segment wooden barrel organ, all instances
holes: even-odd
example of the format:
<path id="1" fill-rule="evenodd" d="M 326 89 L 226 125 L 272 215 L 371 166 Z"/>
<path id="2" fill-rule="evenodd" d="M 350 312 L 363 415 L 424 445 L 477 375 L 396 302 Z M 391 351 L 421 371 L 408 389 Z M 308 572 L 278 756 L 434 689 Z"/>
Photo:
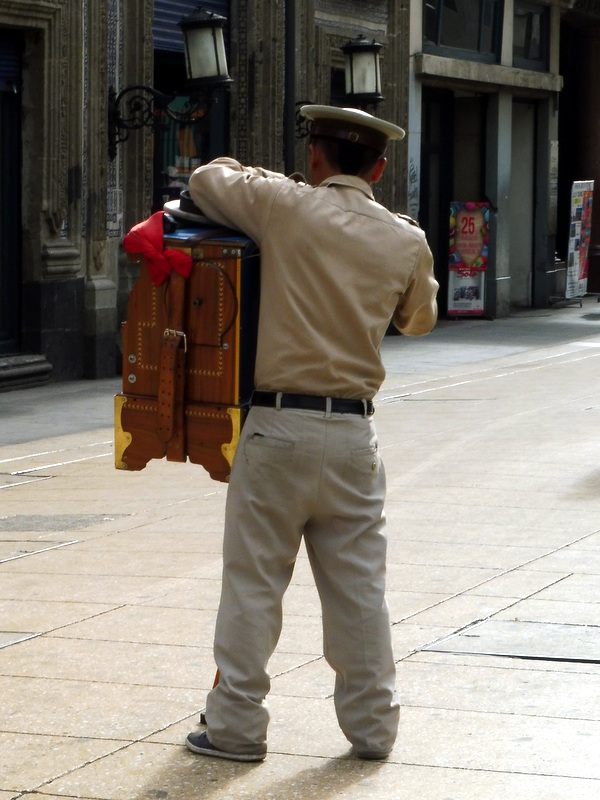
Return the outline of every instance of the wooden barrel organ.
<path id="1" fill-rule="evenodd" d="M 259 302 L 259 253 L 253 241 L 232 231 L 219 233 L 200 227 L 179 229 L 165 235 L 163 247 L 183 251 L 191 256 L 194 265 L 188 279 L 175 272 L 159 287 L 152 282 L 147 265 L 142 257 L 140 277 L 129 295 L 127 321 L 123 326 L 123 391 L 115 397 L 115 461 L 117 469 L 142 470 L 152 458 L 203 465 L 214 480 L 227 481 L 239 436 L 252 395 Z"/>

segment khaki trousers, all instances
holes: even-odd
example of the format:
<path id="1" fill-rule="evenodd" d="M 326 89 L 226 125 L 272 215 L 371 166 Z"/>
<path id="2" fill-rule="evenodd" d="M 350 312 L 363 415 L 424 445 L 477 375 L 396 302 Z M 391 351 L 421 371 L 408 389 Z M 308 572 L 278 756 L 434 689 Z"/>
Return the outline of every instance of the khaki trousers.
<path id="1" fill-rule="evenodd" d="M 220 675 L 219 684 L 208 694 L 206 714 L 209 738 L 216 747 L 233 752 L 265 752 L 269 717 L 265 699 L 271 686 L 266 666 L 277 644 L 282 624 L 282 598 L 290 581 L 303 535 L 322 606 L 324 656 L 335 672 L 334 702 L 340 727 L 359 755 L 385 754 L 391 750 L 396 736 L 399 718 L 389 616 L 384 594 L 386 549 L 384 505 L 385 477 L 372 418 L 288 409 L 253 407 L 246 420 L 233 464 L 226 506 L 222 592 L 216 626 L 214 652 Z"/>

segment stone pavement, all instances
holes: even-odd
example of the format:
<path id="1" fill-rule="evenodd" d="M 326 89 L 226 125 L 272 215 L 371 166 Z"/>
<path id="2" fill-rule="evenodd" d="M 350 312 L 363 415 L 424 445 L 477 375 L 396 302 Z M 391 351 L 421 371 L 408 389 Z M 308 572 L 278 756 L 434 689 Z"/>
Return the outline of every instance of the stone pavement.
<path id="1" fill-rule="evenodd" d="M 402 707 L 400 736 L 386 763 L 353 761 L 335 720 L 331 695 L 334 677 L 322 658 L 319 607 L 305 555 L 301 555 L 286 601 L 284 630 L 272 663 L 270 751 L 264 764 L 247 765 L 195 757 L 182 746 L 187 732 L 194 728 L 214 676 L 211 642 L 220 585 L 220 554 L 225 486 L 211 481 L 199 466 L 153 462 L 139 474 L 114 470 L 112 450 L 112 395 L 120 385 L 114 380 L 48 386 L 0 394 L 0 798 L 122 800 L 259 798 L 473 800 L 598 800 L 600 783 L 600 306 L 587 297 L 582 306 L 517 313 L 506 320 L 443 320 L 427 339 L 386 338 L 383 350 L 389 374 L 378 399 L 376 418 L 388 476 L 389 594 Z"/>

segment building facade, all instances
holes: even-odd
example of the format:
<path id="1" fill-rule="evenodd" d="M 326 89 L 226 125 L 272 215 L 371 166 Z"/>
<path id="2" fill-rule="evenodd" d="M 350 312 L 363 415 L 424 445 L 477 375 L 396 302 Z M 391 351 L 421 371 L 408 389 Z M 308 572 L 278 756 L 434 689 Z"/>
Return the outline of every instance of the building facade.
<path id="1" fill-rule="evenodd" d="M 595 0 L 327 0 L 206 0 L 205 7 L 227 16 L 226 37 L 232 88 L 219 94 L 213 112 L 195 126 L 179 128 L 160 118 L 158 127 L 135 130 L 109 154 L 108 89 L 147 84 L 166 92 L 181 92 L 185 82 L 183 47 L 176 21 L 197 8 L 197 0 L 0 0 L 0 389 L 43 381 L 109 377 L 120 369 L 119 332 L 137 269 L 125 259 L 120 241 L 129 228 L 179 191 L 194 166 L 221 153 L 284 172 L 307 171 L 306 140 L 297 136 L 296 111 L 301 102 L 345 104 L 343 44 L 361 34 L 382 43 L 382 80 L 384 100 L 375 112 L 406 127 L 406 140 L 390 148 L 388 167 L 376 197 L 391 209 L 413 214 L 426 231 L 434 252 L 442 315 L 447 311 L 449 211 L 452 200 L 490 203 L 489 255 L 485 286 L 485 315 L 506 316 L 513 307 L 545 306 L 564 281 L 563 233 L 568 229 L 568 197 L 572 180 L 597 178 L 600 158 L 597 136 L 596 40 L 600 13 Z M 600 260 L 600 236 L 592 235 L 591 263 Z"/>

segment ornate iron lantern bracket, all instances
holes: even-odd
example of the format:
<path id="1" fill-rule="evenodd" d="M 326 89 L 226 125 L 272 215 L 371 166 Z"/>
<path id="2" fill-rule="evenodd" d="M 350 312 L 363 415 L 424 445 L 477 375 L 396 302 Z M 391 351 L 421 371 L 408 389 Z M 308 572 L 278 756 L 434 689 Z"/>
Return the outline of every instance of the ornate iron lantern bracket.
<path id="1" fill-rule="evenodd" d="M 174 109 L 169 106 L 179 95 L 175 93 L 168 95 L 146 85 L 135 85 L 126 88 L 117 93 L 113 87 L 109 88 L 108 103 L 108 150 L 111 161 L 116 157 L 117 145 L 128 140 L 131 130 L 138 130 L 144 127 L 154 127 L 160 125 L 163 115 L 181 125 L 192 125 L 207 117 L 216 101 L 215 93 L 203 93 L 196 91 L 192 93 L 181 109 Z"/>

